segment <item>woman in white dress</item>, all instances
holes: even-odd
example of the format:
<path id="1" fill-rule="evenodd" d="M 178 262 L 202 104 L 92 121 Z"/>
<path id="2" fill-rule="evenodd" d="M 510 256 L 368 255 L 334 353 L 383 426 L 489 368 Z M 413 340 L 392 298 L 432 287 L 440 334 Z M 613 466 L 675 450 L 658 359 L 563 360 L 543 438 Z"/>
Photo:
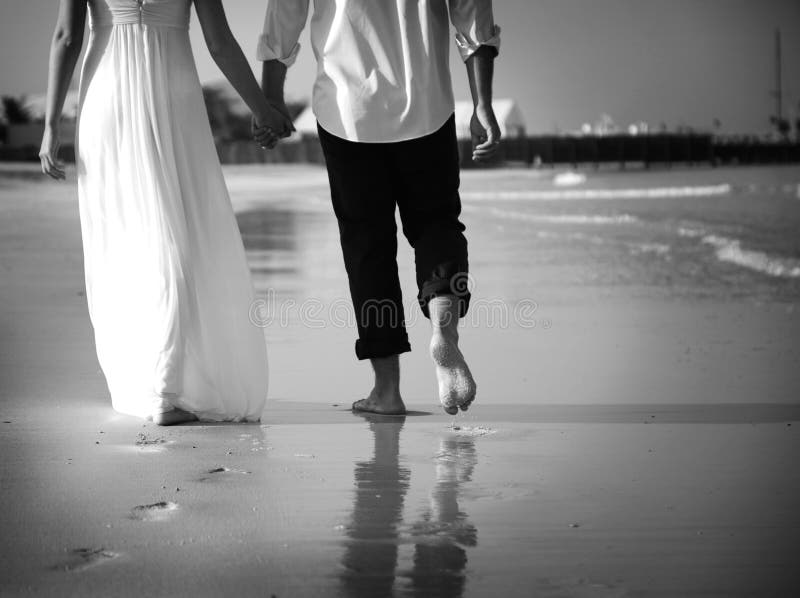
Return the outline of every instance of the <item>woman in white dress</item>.
<path id="1" fill-rule="evenodd" d="M 76 156 L 87 297 L 99 361 L 105 375 L 115 410 L 167 425 L 191 420 L 258 421 L 268 393 L 266 349 L 262 330 L 249 321 L 253 291 L 244 251 L 218 159 L 189 42 L 188 27 L 192 0 L 61 0 L 58 24 L 52 41 L 45 131 L 40 155 L 43 171 L 58 180 L 66 176 L 57 156 L 59 141 L 58 124 L 66 92 L 80 52 L 87 10 L 91 34 L 81 76 Z M 287 133 L 292 123 L 266 102 L 241 50 L 230 32 L 220 0 L 193 0 L 207 45 L 218 66 L 253 112 L 255 125 L 274 131 L 271 143 Z"/>

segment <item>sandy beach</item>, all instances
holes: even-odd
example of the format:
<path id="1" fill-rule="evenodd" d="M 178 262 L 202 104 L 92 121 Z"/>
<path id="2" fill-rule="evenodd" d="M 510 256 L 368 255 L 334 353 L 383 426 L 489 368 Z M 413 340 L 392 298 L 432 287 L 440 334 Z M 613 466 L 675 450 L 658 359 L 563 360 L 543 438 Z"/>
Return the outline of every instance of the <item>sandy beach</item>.
<path id="1" fill-rule="evenodd" d="M 409 308 L 412 353 L 403 357 L 403 393 L 412 411 L 404 418 L 367 418 L 349 413 L 348 405 L 365 391 L 370 372 L 352 354 L 354 331 L 347 323 L 347 288 L 322 168 L 301 166 L 237 167 L 225 169 L 263 310 L 254 313 L 269 342 L 271 398 L 260 425 L 193 424 L 167 429 L 113 413 L 97 362 L 83 292 L 82 257 L 73 170 L 66 185 L 42 181 L 31 166 L 3 166 L 0 170 L 0 414 L 0 596 L 61 596 L 510 596 L 577 597 L 790 596 L 800 593 L 796 548 L 800 543 L 800 473 L 795 463 L 800 450 L 800 332 L 798 242 L 800 168 L 759 168 L 587 174 L 587 181 L 564 186 L 553 172 L 510 170 L 464 173 L 462 187 L 476 297 L 486 300 L 461 334 L 479 384 L 479 400 L 466 416 L 446 417 L 436 405 L 433 374 L 425 356 L 427 323 Z M 405 248 L 398 259 L 408 304 L 413 305 L 413 258 Z"/>

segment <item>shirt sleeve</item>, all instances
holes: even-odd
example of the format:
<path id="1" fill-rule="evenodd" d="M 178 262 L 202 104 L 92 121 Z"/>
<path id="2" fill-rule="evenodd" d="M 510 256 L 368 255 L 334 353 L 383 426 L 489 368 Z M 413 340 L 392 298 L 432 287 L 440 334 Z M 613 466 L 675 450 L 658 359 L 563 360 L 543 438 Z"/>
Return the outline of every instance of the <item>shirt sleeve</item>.
<path id="1" fill-rule="evenodd" d="M 299 37 L 306 24 L 309 7 L 309 0 L 268 0 L 263 30 L 259 38 L 257 48 L 257 60 L 264 61 L 276 59 L 283 63 L 288 67 L 294 63 L 300 49 Z"/>
<path id="2" fill-rule="evenodd" d="M 464 62 L 481 46 L 492 46 L 495 50 L 495 54 L 499 51 L 500 43 L 500 27 L 494 24 L 492 5 L 492 0 L 449 0 L 449 8 L 450 20 L 456 31 L 456 44 Z"/>

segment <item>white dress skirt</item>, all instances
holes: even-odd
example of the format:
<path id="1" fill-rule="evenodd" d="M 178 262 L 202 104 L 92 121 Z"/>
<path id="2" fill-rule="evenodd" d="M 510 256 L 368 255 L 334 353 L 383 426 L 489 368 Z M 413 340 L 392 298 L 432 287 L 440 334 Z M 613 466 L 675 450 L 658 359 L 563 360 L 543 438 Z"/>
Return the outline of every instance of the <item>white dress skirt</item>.
<path id="1" fill-rule="evenodd" d="M 187 32 L 191 0 L 89 0 L 91 37 L 82 72 L 77 141 L 78 181 L 88 307 L 94 330 L 98 358 L 108 384 L 113 407 L 119 412 L 144 417 L 178 407 L 207 420 L 259 420 L 267 395 L 267 357 L 263 330 L 250 321 L 254 294 L 243 246 L 215 148 Z"/>

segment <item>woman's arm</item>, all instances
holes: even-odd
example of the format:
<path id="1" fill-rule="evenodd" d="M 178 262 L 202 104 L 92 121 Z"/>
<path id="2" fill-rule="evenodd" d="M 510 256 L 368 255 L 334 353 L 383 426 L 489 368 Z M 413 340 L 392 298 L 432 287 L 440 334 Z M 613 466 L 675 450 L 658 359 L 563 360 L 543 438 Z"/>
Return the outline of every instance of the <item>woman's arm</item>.
<path id="1" fill-rule="evenodd" d="M 60 0 L 59 14 L 51 45 L 49 64 L 48 86 L 46 100 L 45 129 L 39 156 L 41 161 L 42 171 L 55 179 L 64 179 L 65 175 L 62 164 L 57 157 L 59 145 L 59 127 L 61 115 L 66 96 L 82 47 L 86 14 L 86 0 Z"/>
<path id="2" fill-rule="evenodd" d="M 266 100 L 238 43 L 231 32 L 224 11 L 221 0 L 195 0 L 195 6 L 207 46 L 215 62 L 225 76 L 245 102 L 253 113 L 257 127 L 268 127 L 279 137 L 288 136 L 293 125 L 288 118 L 272 108 Z"/>

